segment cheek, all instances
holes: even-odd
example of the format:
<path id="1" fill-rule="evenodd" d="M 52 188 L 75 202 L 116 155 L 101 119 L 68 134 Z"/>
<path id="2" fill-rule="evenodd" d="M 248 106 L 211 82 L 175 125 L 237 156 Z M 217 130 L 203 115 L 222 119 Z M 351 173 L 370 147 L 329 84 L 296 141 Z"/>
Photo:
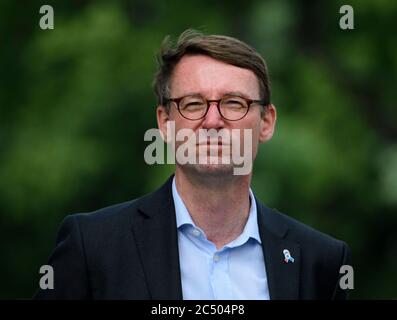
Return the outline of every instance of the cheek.
<path id="1" fill-rule="evenodd" d="M 253 119 L 249 119 L 252 121 L 247 122 L 246 127 L 245 125 L 243 129 L 251 129 L 251 139 L 248 141 L 251 143 L 252 153 L 254 157 L 257 153 L 259 145 L 259 140 L 261 124 L 260 120 L 256 118 Z M 243 146 L 244 144 L 244 132 L 242 132 L 241 137 L 241 142 Z"/>
<path id="2" fill-rule="evenodd" d="M 248 118 L 247 119 L 242 128 L 243 129 L 251 129 L 252 135 L 253 144 L 258 144 L 261 127 L 261 121 L 259 117 L 260 116 L 253 115 L 252 117 Z"/>
<path id="3" fill-rule="evenodd" d="M 195 135 L 196 125 L 194 122 L 183 118 L 178 115 L 177 115 L 176 119 L 174 118 L 170 121 L 174 121 L 174 132 L 172 132 L 173 137 L 171 138 L 176 139 L 178 140 L 174 142 L 177 147 L 184 143 L 188 140 L 188 136 Z M 181 142 L 181 139 L 185 139 L 183 140 Z M 178 131 L 179 133 L 179 138 L 178 135 Z"/>
<path id="4" fill-rule="evenodd" d="M 258 142 L 258 130 L 254 123 L 248 122 L 242 123 L 240 123 L 239 126 L 234 126 L 236 127 L 231 128 L 232 132 L 233 141 L 239 141 L 241 156 L 246 149 L 248 151 L 250 148 L 254 153 L 257 148 Z"/>

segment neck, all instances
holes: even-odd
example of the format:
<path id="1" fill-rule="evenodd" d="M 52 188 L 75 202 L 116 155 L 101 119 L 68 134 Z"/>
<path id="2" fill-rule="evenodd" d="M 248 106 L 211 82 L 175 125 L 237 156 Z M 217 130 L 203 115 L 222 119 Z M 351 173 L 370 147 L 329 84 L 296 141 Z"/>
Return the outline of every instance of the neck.
<path id="1" fill-rule="evenodd" d="M 236 238 L 241 234 L 248 219 L 250 205 L 249 194 L 249 188 L 251 179 L 251 175 L 241 176 L 234 175 L 216 176 L 205 176 L 188 172 L 177 167 L 175 174 L 176 185 L 178 192 L 190 214 L 192 219 L 196 225 L 204 231 L 208 239 L 214 243 L 218 249 Z"/>

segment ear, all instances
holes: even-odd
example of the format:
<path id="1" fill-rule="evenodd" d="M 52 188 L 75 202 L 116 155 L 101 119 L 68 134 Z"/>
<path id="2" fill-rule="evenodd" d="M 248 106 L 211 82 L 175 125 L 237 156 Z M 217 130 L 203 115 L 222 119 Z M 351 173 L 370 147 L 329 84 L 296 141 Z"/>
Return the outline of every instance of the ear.
<path id="1" fill-rule="evenodd" d="M 170 115 L 165 106 L 159 105 L 156 110 L 157 121 L 158 127 L 160 131 L 162 137 L 165 142 L 169 141 L 168 140 L 167 131 L 167 123 L 170 119 Z"/>
<path id="2" fill-rule="evenodd" d="M 265 109 L 262 114 L 260 125 L 259 140 L 260 142 L 264 142 L 268 141 L 272 138 L 275 128 L 277 116 L 276 107 L 272 104 L 270 104 L 265 107 Z"/>

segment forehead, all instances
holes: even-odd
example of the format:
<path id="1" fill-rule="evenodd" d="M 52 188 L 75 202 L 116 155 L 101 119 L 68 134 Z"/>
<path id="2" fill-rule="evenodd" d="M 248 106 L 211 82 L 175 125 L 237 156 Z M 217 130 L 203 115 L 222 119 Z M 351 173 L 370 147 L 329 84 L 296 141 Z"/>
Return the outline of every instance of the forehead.
<path id="1" fill-rule="evenodd" d="M 242 68 L 217 60 L 205 55 L 184 55 L 175 68 L 171 80 L 171 95 L 177 97 L 193 93 L 200 93 L 210 98 L 215 98 L 229 92 L 240 92 L 254 99 L 259 98 L 259 85 L 257 77 L 251 70 Z"/>

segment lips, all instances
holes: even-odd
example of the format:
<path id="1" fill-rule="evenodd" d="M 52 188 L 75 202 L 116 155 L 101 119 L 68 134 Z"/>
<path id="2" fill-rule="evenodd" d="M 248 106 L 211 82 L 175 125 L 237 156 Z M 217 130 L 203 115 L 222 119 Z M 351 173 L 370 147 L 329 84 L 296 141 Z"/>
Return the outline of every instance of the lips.
<path id="1" fill-rule="evenodd" d="M 197 144 L 197 146 L 217 146 L 215 145 L 222 146 L 227 146 L 231 145 L 227 143 L 223 143 L 220 139 L 217 143 L 214 141 L 207 140 L 205 143 L 205 141 Z"/>

